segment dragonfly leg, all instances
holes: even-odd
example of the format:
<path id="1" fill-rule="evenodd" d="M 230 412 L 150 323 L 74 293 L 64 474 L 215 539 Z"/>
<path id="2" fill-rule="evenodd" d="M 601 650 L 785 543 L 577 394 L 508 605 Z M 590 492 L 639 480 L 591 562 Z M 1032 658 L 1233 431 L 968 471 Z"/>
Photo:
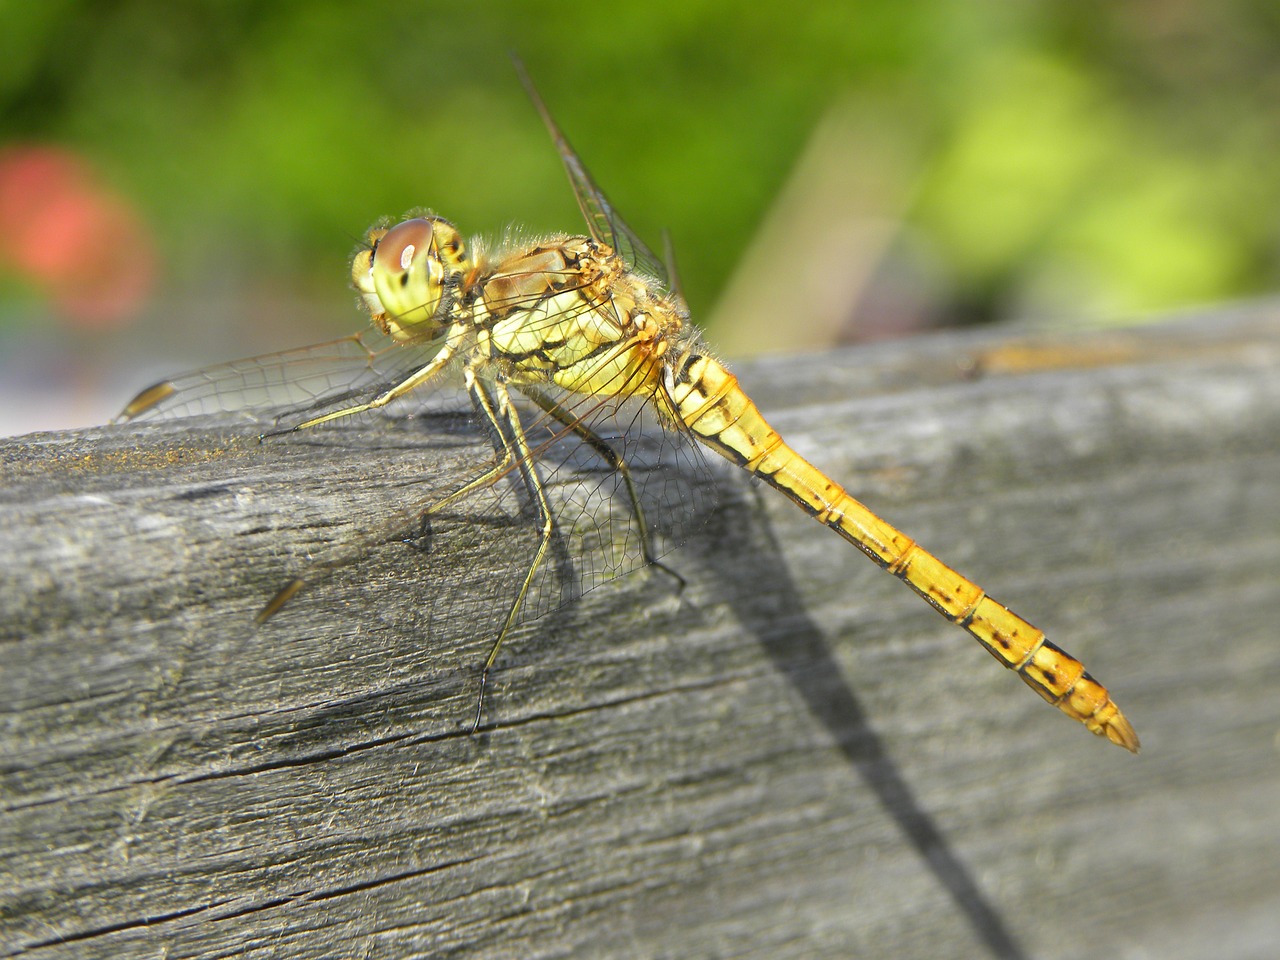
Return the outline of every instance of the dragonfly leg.
<path id="1" fill-rule="evenodd" d="M 273 431 L 262 434 L 259 439 L 286 434 L 317 426 L 321 424 L 381 407 L 407 394 L 435 377 L 454 358 L 455 348 L 447 342 L 429 362 L 415 371 L 411 375 L 368 402 L 337 410 L 305 421 L 285 430 Z"/>
<path id="2" fill-rule="evenodd" d="M 466 385 L 478 410 L 482 413 L 505 448 L 504 458 L 515 461 L 538 515 L 541 527 L 538 546 L 519 590 L 511 606 L 483 667 L 472 734 L 478 730 L 482 716 L 484 695 L 488 678 L 504 640 L 515 623 L 534 578 L 544 559 L 554 533 L 553 515 L 535 465 L 525 432 L 504 383 L 478 378 L 469 367 L 464 373 Z"/>
<path id="3" fill-rule="evenodd" d="M 677 593 L 683 592 L 687 582 L 677 571 L 660 561 L 654 552 L 652 537 L 631 471 L 623 458 L 611 445 L 555 400 L 533 386 L 522 385 L 519 389 L 549 415 L 575 434 L 623 478 L 639 532 L 644 560 L 647 565 L 664 573 L 672 578 L 677 586 Z"/>
<path id="4" fill-rule="evenodd" d="M 487 488 L 511 471 L 513 465 L 511 457 L 503 447 L 498 448 L 499 459 L 496 464 L 445 497 L 423 509 L 419 520 L 417 540 L 425 539 L 428 534 L 430 517 L 434 514 L 438 513 L 477 490 Z M 413 544 L 414 540 L 407 537 L 403 542 Z"/>

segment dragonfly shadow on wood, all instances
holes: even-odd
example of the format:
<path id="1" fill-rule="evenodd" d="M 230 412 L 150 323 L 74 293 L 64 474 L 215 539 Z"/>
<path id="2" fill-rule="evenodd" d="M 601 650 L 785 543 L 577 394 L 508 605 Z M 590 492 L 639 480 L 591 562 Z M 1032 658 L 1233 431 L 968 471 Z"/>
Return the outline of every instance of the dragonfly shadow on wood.
<path id="1" fill-rule="evenodd" d="M 903 835 L 911 843 L 991 956 L 1009 960 L 1023 960 L 1027 957 L 998 910 L 948 843 L 946 835 L 922 804 L 885 743 L 869 722 L 868 712 L 853 689 L 840 679 L 843 669 L 832 652 L 829 641 L 810 616 L 796 582 L 789 576 L 781 548 L 758 500 L 763 491 L 758 487 L 740 496 L 726 496 L 706 538 L 718 546 L 701 556 L 732 601 L 742 627 L 758 642 L 780 672 L 798 692 L 811 714 L 820 721 Z M 743 589 L 743 562 L 749 562 L 770 583 L 767 591 Z M 767 629 L 768 623 L 786 622 L 786 635 Z"/>

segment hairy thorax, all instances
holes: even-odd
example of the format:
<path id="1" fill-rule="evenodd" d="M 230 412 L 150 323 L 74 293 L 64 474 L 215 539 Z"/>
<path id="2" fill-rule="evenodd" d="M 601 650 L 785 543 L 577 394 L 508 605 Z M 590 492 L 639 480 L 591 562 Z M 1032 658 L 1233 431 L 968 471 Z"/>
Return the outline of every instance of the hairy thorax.
<path id="1" fill-rule="evenodd" d="M 650 395 L 660 381 L 663 357 L 684 328 L 683 316 L 672 302 L 651 293 L 646 283 L 631 273 L 610 248 L 582 237 L 550 241 L 500 261 L 491 274 L 480 279 L 473 317 L 482 353 L 501 368 L 512 382 L 553 383 L 576 393 L 600 395 Z"/>

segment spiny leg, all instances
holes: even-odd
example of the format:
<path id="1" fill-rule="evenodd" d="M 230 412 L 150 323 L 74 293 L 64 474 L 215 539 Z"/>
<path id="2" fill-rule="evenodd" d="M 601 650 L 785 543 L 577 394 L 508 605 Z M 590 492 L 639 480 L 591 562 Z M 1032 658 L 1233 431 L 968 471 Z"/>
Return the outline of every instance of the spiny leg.
<path id="1" fill-rule="evenodd" d="M 499 459 L 496 464 L 445 497 L 425 508 L 420 515 L 420 528 L 424 536 L 429 518 L 476 491 L 492 485 L 512 469 L 512 460 L 510 452 L 503 445 L 497 444 Z"/>
<path id="2" fill-rule="evenodd" d="M 646 565 L 660 570 L 672 578 L 677 584 L 677 593 L 682 592 L 686 585 L 685 579 L 673 569 L 660 561 L 654 553 L 652 537 L 631 471 L 623 458 L 611 445 L 555 400 L 535 387 L 523 385 L 519 389 L 548 414 L 575 434 L 595 451 L 610 467 L 621 475 L 625 483 L 641 541 L 643 557 Z"/>
<path id="3" fill-rule="evenodd" d="M 262 434 L 259 439 L 286 434 L 317 426 L 321 424 L 381 407 L 405 395 L 434 378 L 455 356 L 455 347 L 447 342 L 429 362 L 415 371 L 402 381 L 380 394 L 371 401 L 338 410 L 310 419 L 284 430 L 273 431 Z"/>
<path id="4" fill-rule="evenodd" d="M 551 508 L 533 462 L 531 451 L 518 414 L 503 382 L 482 380 L 468 367 L 464 374 L 467 387 L 475 404 L 488 420 L 506 448 L 506 456 L 514 458 L 539 516 L 541 527 L 539 543 L 519 591 L 511 606 L 483 667 L 472 734 L 478 730 L 483 710 L 483 701 L 489 675 L 501 647 L 516 619 L 549 546 L 554 532 L 554 524 Z"/>

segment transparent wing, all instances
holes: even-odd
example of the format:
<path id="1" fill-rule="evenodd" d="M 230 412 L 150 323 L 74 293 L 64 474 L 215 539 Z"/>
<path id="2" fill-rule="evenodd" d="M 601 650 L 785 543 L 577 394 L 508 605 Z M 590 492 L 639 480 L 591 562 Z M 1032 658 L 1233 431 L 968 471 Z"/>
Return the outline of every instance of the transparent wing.
<path id="1" fill-rule="evenodd" d="M 218 364 L 170 378 L 144 389 L 132 399 L 112 422 L 166 420 L 199 415 L 231 415 L 235 420 L 284 426 L 330 410 L 364 401 L 388 389 L 431 360 L 439 346 L 433 344 L 404 346 L 372 330 L 297 349 Z"/>
<path id="2" fill-rule="evenodd" d="M 520 79 L 544 122 L 559 152 L 581 210 L 594 239 L 611 247 L 637 273 L 657 281 L 664 291 L 670 288 L 670 280 L 664 263 L 625 222 L 596 184 L 554 120 L 520 60 L 513 58 Z"/>
<path id="3" fill-rule="evenodd" d="M 510 392 L 531 451 L 532 474 L 549 503 L 555 525 L 549 550 L 530 583 L 513 625 L 535 620 L 570 603 L 601 584 L 662 558 L 708 520 L 717 502 L 717 482 L 700 446 L 684 431 L 667 429 L 646 398 L 581 396 L 545 383 Z M 457 451 L 469 451 L 475 462 L 470 471 L 436 470 L 389 484 L 386 523 L 345 541 L 332 543 L 304 566 L 282 571 L 281 586 L 296 577 L 311 588 L 341 569 L 356 568 L 370 550 L 395 541 L 410 541 L 419 548 L 405 553 L 405 563 L 419 565 L 431 599 L 421 614 L 427 639 L 449 641 L 437 633 L 437 624 L 464 624 L 490 641 L 496 640 L 537 552 L 540 531 L 533 492 L 516 462 L 441 510 L 434 507 L 457 489 L 493 472 L 499 461 L 492 442 L 493 429 L 473 407 L 457 416 L 461 392 L 431 389 L 411 396 L 398 413 L 411 413 L 414 425 L 399 420 L 394 443 L 426 445 L 452 458 Z M 275 440 L 286 443 L 322 443 L 328 424 Z M 454 403 L 452 416 L 438 416 L 444 395 Z M 459 478 L 447 489 L 439 484 L 444 472 Z M 361 592 L 375 601 L 379 586 L 361 586 Z"/>
<path id="4" fill-rule="evenodd" d="M 531 492 L 516 464 L 439 511 L 432 507 L 474 478 L 490 474 L 498 463 L 479 415 L 462 420 L 416 415 L 376 434 L 404 452 L 405 473 L 387 471 L 385 501 L 375 512 L 383 519 L 372 526 L 325 525 L 329 543 L 318 548 L 310 536 L 295 549 L 309 559 L 281 568 L 280 585 L 289 597 L 298 581 L 307 588 L 274 616 L 286 619 L 295 604 L 306 617 L 306 605 L 361 604 L 377 617 L 380 596 L 390 600 L 406 588 L 421 600 L 396 603 L 398 627 L 432 644 L 481 646 L 467 681 L 479 680 L 484 655 L 501 637 L 504 641 L 496 669 L 528 657 L 513 629 L 548 616 L 574 618 L 573 602 L 601 584 L 655 561 L 664 572 L 654 585 L 679 595 L 679 563 L 669 566 L 660 560 L 710 518 L 719 488 L 700 449 L 685 432 L 663 429 L 650 403 L 637 398 L 594 398 L 541 388 L 537 400 L 511 393 L 531 449 L 531 470 L 550 506 L 554 524 L 551 542 L 509 627 L 506 622 L 538 552 L 541 528 Z M 347 450 L 352 440 L 326 426 L 280 437 L 280 443 L 328 443 L 326 433 Z M 370 578 L 366 571 L 386 566 L 364 562 L 375 549 L 402 572 Z M 430 446 L 431 458 L 425 461 L 406 446 Z M 458 455 L 474 457 L 473 468 L 460 472 Z"/>
<path id="5" fill-rule="evenodd" d="M 531 495 L 516 464 L 440 512 L 430 507 L 470 480 L 493 470 L 498 462 L 490 428 L 459 386 L 459 378 L 446 371 L 442 378 L 369 417 L 388 427 L 373 439 L 346 419 L 270 439 L 263 455 L 279 445 L 334 445 L 348 451 L 352 443 L 390 444 L 405 452 L 405 474 L 387 478 L 380 523 L 358 527 L 338 523 L 325 547 L 306 542 L 307 561 L 280 568 L 281 587 L 296 577 L 312 588 L 342 570 L 358 581 L 359 563 L 375 549 L 406 540 L 419 548 L 403 551 L 403 560 L 428 597 L 415 623 L 404 625 L 434 642 L 459 642 L 440 626 L 461 624 L 494 641 L 534 558 L 539 531 Z M 546 383 L 511 390 L 531 452 L 533 472 L 551 506 L 556 525 L 550 551 L 535 575 L 515 622 L 526 623 L 558 609 L 595 587 L 665 555 L 708 518 L 716 502 L 716 484 L 699 446 L 686 433 L 665 429 L 646 398 L 582 396 Z M 171 378 L 140 392 L 116 421 L 166 421 L 197 415 L 224 415 L 238 423 L 282 429 L 331 410 L 364 402 L 404 379 L 433 357 L 432 346 L 401 346 L 372 331 L 309 347 L 217 365 Z M 359 583 L 358 590 L 376 604 L 380 585 Z M 422 452 L 432 452 L 424 472 Z M 293 602 L 307 603 L 309 590 Z M 460 455 L 473 465 L 460 467 Z"/>

